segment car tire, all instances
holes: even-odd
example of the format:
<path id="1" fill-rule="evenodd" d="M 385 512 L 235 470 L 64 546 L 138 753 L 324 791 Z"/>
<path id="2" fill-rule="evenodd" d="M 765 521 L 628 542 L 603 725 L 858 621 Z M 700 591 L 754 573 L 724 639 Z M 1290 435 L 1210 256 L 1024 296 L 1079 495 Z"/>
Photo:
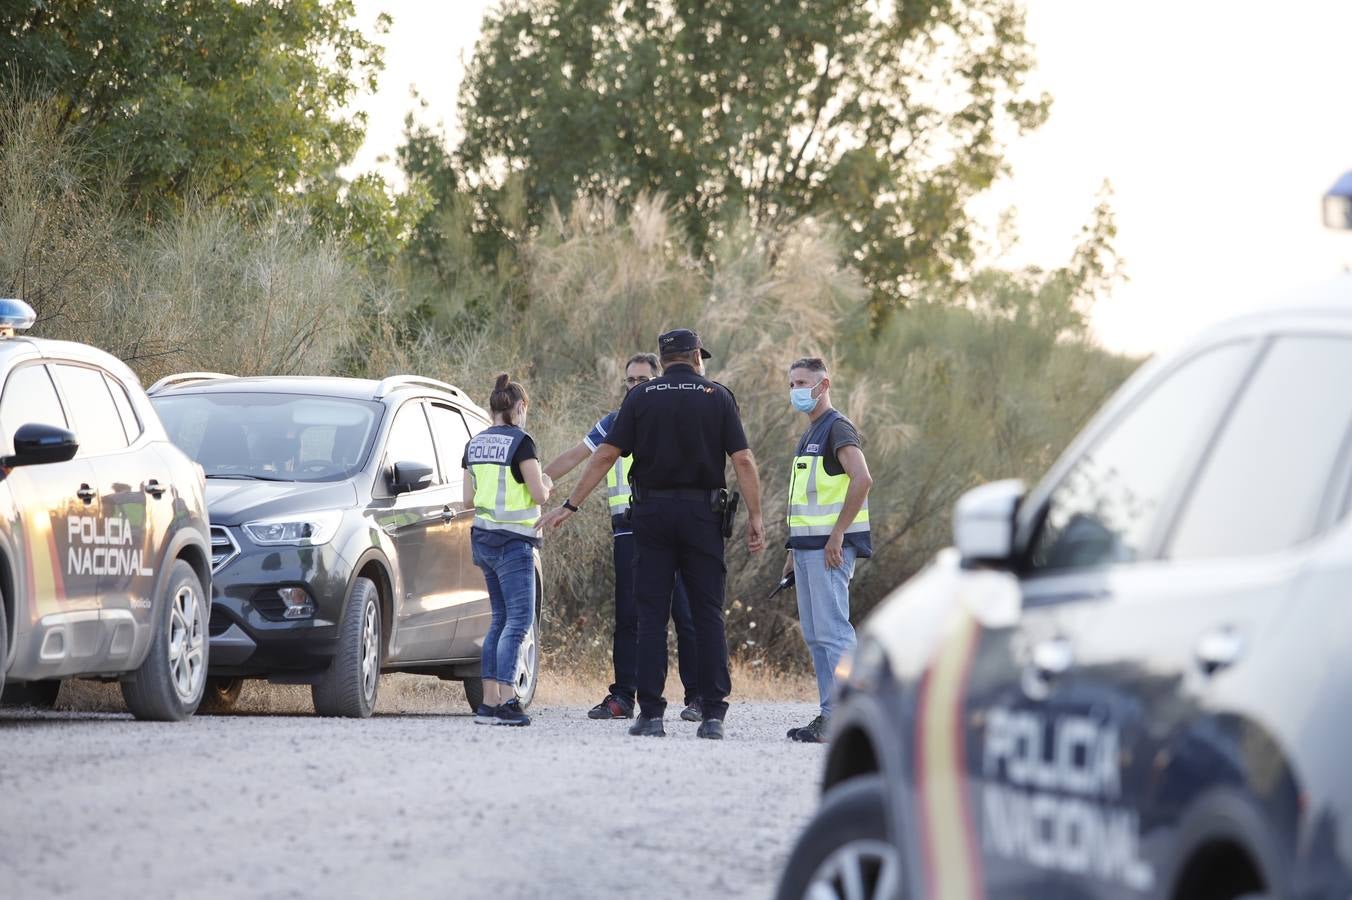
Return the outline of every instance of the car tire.
<path id="1" fill-rule="evenodd" d="M 479 705 L 483 704 L 484 696 L 484 684 L 482 678 L 467 678 L 462 681 L 467 702 L 471 711 L 477 712 Z"/>
<path id="2" fill-rule="evenodd" d="M 821 807 L 797 841 L 778 889 L 777 900 L 799 900 L 806 897 L 825 898 L 845 896 L 844 883 L 857 877 L 855 884 L 864 886 L 864 898 L 890 898 L 902 896 L 901 856 L 895 844 L 888 839 L 886 819 L 884 782 L 880 776 L 870 775 L 847 780 L 828 791 Z"/>
<path id="3" fill-rule="evenodd" d="M 0 706 L 11 707 L 30 707 L 38 709 L 53 709 L 57 702 L 62 682 L 58 680 L 49 680 L 23 683 L 12 683 L 5 687 L 0 695 Z"/>
<path id="4" fill-rule="evenodd" d="M 537 615 L 523 639 L 519 654 L 515 679 L 516 692 L 523 709 L 529 707 L 537 691 L 539 679 L 539 619 Z"/>
<path id="5" fill-rule="evenodd" d="M 379 683 L 382 627 L 379 596 L 374 582 L 365 578 L 357 578 L 349 597 L 339 633 L 337 652 L 328 668 L 312 686 L 312 698 L 316 714 L 323 716 L 357 718 L 368 718 L 375 709 Z"/>
<path id="6" fill-rule="evenodd" d="M 206 682 L 203 698 L 198 710 L 199 714 L 205 713 L 214 714 L 231 712 L 236 706 L 245 680 L 241 678 L 217 677 L 209 677 Z"/>
<path id="7" fill-rule="evenodd" d="M 8 661 L 8 629 L 3 594 L 0 594 L 0 693 L 3 693 Z"/>
<path id="8" fill-rule="evenodd" d="M 152 638 L 146 658 L 138 669 L 122 680 L 121 689 L 128 708 L 137 719 L 155 721 L 180 721 L 192 715 L 199 705 L 205 688 L 209 648 L 207 629 L 208 605 L 203 585 L 194 569 L 185 560 L 175 560 L 165 581 L 164 594 L 156 605 L 161 621 Z"/>

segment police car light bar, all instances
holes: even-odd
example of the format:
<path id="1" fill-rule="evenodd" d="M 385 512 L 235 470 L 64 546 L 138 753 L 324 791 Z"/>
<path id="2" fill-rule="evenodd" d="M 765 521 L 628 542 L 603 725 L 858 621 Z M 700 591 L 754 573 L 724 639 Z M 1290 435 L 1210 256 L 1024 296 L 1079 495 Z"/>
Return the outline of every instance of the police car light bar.
<path id="1" fill-rule="evenodd" d="M 1323 198 L 1323 210 L 1324 224 L 1330 228 L 1342 230 L 1352 230 L 1352 172 L 1348 172 L 1341 176 Z"/>
<path id="2" fill-rule="evenodd" d="M 0 336 L 12 336 L 14 332 L 27 330 L 33 325 L 36 319 L 36 314 L 32 307 L 22 300 L 10 298 L 8 299 L 0 298 Z"/>

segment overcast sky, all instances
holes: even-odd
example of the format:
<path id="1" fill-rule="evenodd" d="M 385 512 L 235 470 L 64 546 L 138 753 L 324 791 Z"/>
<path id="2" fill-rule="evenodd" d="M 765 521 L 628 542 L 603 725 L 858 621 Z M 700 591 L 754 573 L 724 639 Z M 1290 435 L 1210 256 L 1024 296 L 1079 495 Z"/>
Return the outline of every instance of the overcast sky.
<path id="1" fill-rule="evenodd" d="M 1327 280 L 1352 261 L 1352 233 L 1327 232 L 1320 223 L 1320 197 L 1338 175 L 1352 167 L 1352 58 L 1345 45 L 1352 28 L 1352 4 L 1343 0 L 1297 0 L 1261 7 L 1218 0 L 1133 0 L 1027 0 L 1030 34 L 1040 63 L 1031 85 L 1054 95 L 1053 111 L 1047 126 L 1015 143 L 1007 154 L 1015 174 L 972 208 L 993 232 L 1001 211 L 1015 207 L 1020 244 L 1002 263 L 1054 266 L 1064 263 L 1105 179 L 1112 181 L 1119 228 L 1118 247 L 1131 280 L 1095 309 L 1094 326 L 1099 338 L 1112 349 L 1141 353 L 1168 349 L 1208 322 L 1277 298 L 1286 290 Z M 414 84 L 428 103 L 424 119 L 443 122 L 455 134 L 455 99 L 465 59 L 471 55 L 487 0 L 356 0 L 361 23 L 368 28 L 382 9 L 393 16 L 380 92 L 356 104 L 369 114 L 368 139 L 355 168 L 370 168 L 397 146 Z"/>

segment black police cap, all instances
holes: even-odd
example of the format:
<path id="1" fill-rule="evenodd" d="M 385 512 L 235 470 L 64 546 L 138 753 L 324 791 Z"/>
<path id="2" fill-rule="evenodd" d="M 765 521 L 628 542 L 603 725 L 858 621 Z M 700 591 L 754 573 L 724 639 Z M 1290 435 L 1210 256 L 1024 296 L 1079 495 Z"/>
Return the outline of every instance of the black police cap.
<path id="1" fill-rule="evenodd" d="M 659 335 L 658 340 L 660 354 L 687 352 L 699 349 L 703 359 L 710 359 L 713 355 L 704 348 L 698 334 L 690 329 L 675 329 Z"/>

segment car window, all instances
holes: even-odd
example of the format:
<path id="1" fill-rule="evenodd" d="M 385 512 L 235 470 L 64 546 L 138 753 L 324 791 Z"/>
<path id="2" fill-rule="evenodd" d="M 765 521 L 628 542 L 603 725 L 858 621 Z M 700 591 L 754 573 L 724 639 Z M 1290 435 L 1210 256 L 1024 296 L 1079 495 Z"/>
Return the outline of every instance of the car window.
<path id="1" fill-rule="evenodd" d="M 250 478 L 306 482 L 333 481 L 351 477 L 367 459 L 382 405 L 364 400 L 269 392 L 213 392 L 159 395 L 151 399 L 171 441 L 201 465 L 208 478 Z"/>
<path id="2" fill-rule="evenodd" d="M 422 401 L 412 401 L 404 404 L 398 411 L 390 430 L 386 445 L 385 466 L 401 462 L 416 462 L 431 467 L 435 475 L 437 469 L 436 455 Z"/>
<path id="3" fill-rule="evenodd" d="M 461 459 L 469 437 L 469 433 L 463 417 L 458 411 L 451 407 L 438 403 L 434 403 L 428 406 L 444 483 L 460 483 L 462 476 Z"/>
<path id="4" fill-rule="evenodd" d="M 130 442 L 134 442 L 139 437 L 143 430 L 141 424 L 134 411 L 128 394 L 121 382 L 104 372 L 108 388 L 112 396 L 125 432 Z"/>
<path id="5" fill-rule="evenodd" d="M 79 443 L 79 456 L 104 454 L 126 448 L 129 443 L 116 405 L 100 370 L 80 366 L 54 363 L 51 367 L 70 409 L 73 428 Z"/>
<path id="6" fill-rule="evenodd" d="M 1167 555 L 1180 559 L 1265 553 L 1287 548 L 1309 536 L 1352 421 L 1352 340 L 1332 337 L 1286 337 L 1275 341 L 1259 365 L 1211 451 L 1174 530 Z"/>
<path id="7" fill-rule="evenodd" d="M 0 429 L 4 432 L 6 447 L 13 449 L 13 435 L 24 424 L 43 424 L 67 428 L 68 424 L 54 386 L 45 366 L 38 364 L 24 366 L 13 371 L 5 382 L 3 394 L 0 398 Z"/>
<path id="8" fill-rule="evenodd" d="M 1253 346 L 1239 342 L 1208 350 L 1162 378 L 1080 457 L 1049 496 L 1044 521 L 1034 541 L 1028 564 L 1035 570 L 1061 570 L 1141 559 L 1165 503 L 1169 500 L 1233 392 Z"/>

